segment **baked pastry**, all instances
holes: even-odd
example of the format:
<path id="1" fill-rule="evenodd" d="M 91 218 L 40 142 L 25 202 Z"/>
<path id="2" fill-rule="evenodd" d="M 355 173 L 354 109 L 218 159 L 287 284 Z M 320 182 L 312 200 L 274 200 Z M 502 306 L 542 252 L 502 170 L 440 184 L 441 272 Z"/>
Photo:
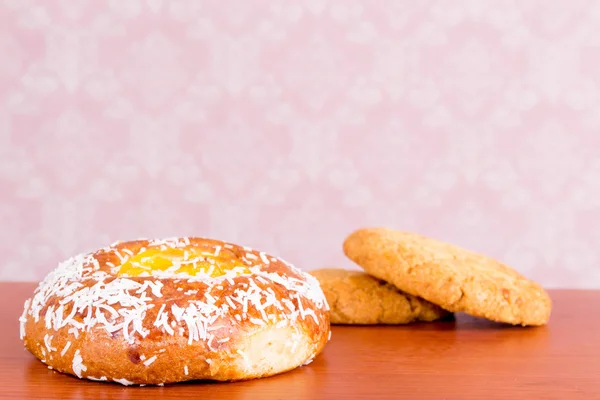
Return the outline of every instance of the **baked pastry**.
<path id="1" fill-rule="evenodd" d="M 548 322 L 551 312 L 551 299 L 545 290 L 537 283 L 527 278 L 505 265 L 489 257 L 449 244 L 417 234 L 383 228 L 359 229 L 351 234 L 344 241 L 343 248 L 346 255 L 370 274 L 392 284 L 403 291 L 422 298 L 453 312 L 462 312 L 500 322 L 516 325 L 542 325 Z"/>
<path id="2" fill-rule="evenodd" d="M 221 241 L 199 238 L 175 238 L 164 240 L 143 240 L 118 243 L 89 254 L 76 256 L 62 263 L 39 284 L 32 298 L 26 301 L 21 321 L 21 337 L 26 348 L 49 367 L 81 378 L 130 384 L 162 384 L 193 380 L 235 381 L 268 376 L 290 370 L 309 362 L 322 351 L 330 335 L 328 305 L 317 280 L 282 260 L 258 251 Z"/>
<path id="3" fill-rule="evenodd" d="M 402 292 L 393 286 L 364 272 L 333 268 L 325 268 L 309 272 L 317 278 L 325 295 L 330 308 L 330 320 L 332 324 L 366 325 L 383 324 L 406 324 L 418 321 L 432 321 L 437 320 L 451 313 L 423 299 Z"/>

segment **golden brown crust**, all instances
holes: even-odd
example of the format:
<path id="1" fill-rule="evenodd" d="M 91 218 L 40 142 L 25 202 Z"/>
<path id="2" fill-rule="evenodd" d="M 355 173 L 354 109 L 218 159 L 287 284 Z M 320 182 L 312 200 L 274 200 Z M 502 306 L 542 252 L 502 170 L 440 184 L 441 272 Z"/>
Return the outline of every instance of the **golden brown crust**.
<path id="1" fill-rule="evenodd" d="M 325 268 L 309 272 L 318 279 L 325 295 L 330 308 L 330 319 L 332 324 L 355 324 L 359 325 L 382 324 L 406 324 L 417 321 L 434 321 L 451 313 L 423 299 L 401 292 L 395 287 L 364 272 L 332 268 Z"/>
<path id="2" fill-rule="evenodd" d="M 345 239 L 343 247 L 345 254 L 370 274 L 391 283 L 402 291 L 421 297 L 450 311 L 462 312 L 496 321 L 519 325 L 542 325 L 547 323 L 551 312 L 551 299 L 545 290 L 537 283 L 528 279 L 509 267 L 488 257 L 436 240 L 415 234 L 383 228 L 371 228 L 356 230 Z"/>
<path id="3" fill-rule="evenodd" d="M 21 320 L 21 334 L 26 348 L 41 360 L 56 370 L 89 379 L 114 381 L 124 384 L 159 384 L 201 379 L 216 380 L 239 380 L 271 375 L 289 370 L 309 361 L 321 352 L 329 337 L 328 305 L 316 279 L 281 260 L 260 252 L 220 241 L 198 238 L 179 238 L 162 241 L 137 241 L 116 244 L 91 254 L 78 256 L 64 262 L 41 282 L 31 299 L 27 300 Z M 123 276 L 118 273 L 121 264 L 148 248 L 171 248 L 176 246 L 206 250 L 242 264 L 246 270 L 234 274 L 231 270 L 221 277 L 180 275 Z"/>

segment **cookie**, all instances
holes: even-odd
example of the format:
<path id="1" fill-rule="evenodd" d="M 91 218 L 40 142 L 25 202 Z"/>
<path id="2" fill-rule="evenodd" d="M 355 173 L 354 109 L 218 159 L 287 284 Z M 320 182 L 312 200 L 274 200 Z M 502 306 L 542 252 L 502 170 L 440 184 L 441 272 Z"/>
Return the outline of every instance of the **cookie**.
<path id="1" fill-rule="evenodd" d="M 417 297 L 402 292 L 393 286 L 381 280 L 375 278 L 361 271 L 354 271 L 331 268 L 326 268 L 308 272 L 319 280 L 319 282 L 330 307 L 330 320 L 332 324 L 353 324 L 360 325 L 383 324 L 405 324 L 418 321 L 433 321 L 441 318 L 451 313 L 437 306 Z"/>
<path id="2" fill-rule="evenodd" d="M 420 297 L 453 312 L 461 312 L 495 321 L 516 325 L 543 325 L 548 322 L 551 312 L 551 299 L 545 290 L 537 283 L 525 277 L 513 269 L 491 258 L 459 247 L 417 234 L 383 228 L 364 228 L 351 233 L 345 240 L 343 245 L 344 253 L 368 273 L 393 285 L 404 292 Z"/>

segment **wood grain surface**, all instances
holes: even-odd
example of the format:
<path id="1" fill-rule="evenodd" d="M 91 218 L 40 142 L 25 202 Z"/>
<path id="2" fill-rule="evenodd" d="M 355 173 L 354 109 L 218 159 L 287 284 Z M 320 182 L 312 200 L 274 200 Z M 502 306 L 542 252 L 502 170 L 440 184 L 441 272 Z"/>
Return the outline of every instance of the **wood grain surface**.
<path id="1" fill-rule="evenodd" d="M 18 319 L 25 299 L 31 295 L 35 285 L 31 283 L 0 283 L 0 326 L 0 399 L 188 399 L 354 399 L 396 398 L 401 399 L 600 399 L 600 291 L 550 291 L 554 304 L 553 314 L 548 326 L 536 328 L 510 327 L 462 315 L 446 321 L 390 327 L 333 327 L 333 335 L 324 352 L 309 365 L 274 377 L 236 383 L 195 383 L 168 385 L 164 387 L 126 387 L 116 384 L 85 381 L 52 371 L 25 350 L 20 340 Z"/>

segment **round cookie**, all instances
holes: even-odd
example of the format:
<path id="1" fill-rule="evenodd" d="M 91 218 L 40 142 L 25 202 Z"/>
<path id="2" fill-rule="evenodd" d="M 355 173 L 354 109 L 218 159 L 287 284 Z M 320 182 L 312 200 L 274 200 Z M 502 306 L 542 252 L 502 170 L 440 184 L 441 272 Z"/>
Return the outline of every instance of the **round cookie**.
<path id="1" fill-rule="evenodd" d="M 319 282 L 330 307 L 330 320 L 332 324 L 350 324 L 361 325 L 384 324 L 405 324 L 418 321 L 434 321 L 451 313 L 427 301 L 400 291 L 395 287 L 364 272 L 332 268 L 325 268 L 319 270 L 309 271 Z"/>
<path id="2" fill-rule="evenodd" d="M 400 290 L 422 298 L 453 312 L 462 312 L 495 321 L 518 325 L 545 325 L 549 319 L 551 312 L 551 299 L 545 290 L 537 283 L 527 278 L 505 265 L 493 259 L 459 247 L 417 234 L 383 228 L 364 228 L 351 233 L 344 241 L 343 248 L 346 255 L 370 274 L 392 284 Z"/>

